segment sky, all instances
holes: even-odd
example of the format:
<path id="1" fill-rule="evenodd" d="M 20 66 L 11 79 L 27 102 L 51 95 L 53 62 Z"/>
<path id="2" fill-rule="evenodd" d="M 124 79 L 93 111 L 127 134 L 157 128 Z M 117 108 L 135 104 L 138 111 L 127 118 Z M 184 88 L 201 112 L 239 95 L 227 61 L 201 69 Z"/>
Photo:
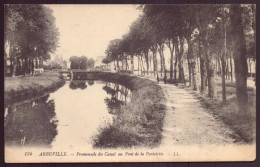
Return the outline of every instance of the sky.
<path id="1" fill-rule="evenodd" d="M 56 25 L 59 30 L 60 34 L 59 41 L 59 46 L 56 51 L 52 57 L 55 55 L 62 55 L 64 59 L 69 60 L 69 57 L 74 56 L 72 55 L 80 56 L 84 55 L 90 58 L 96 59 L 97 56 L 105 56 L 105 51 L 109 43 L 109 41 L 117 38 L 121 38 L 123 34 L 127 33 L 132 22 L 137 19 L 141 12 L 141 11 L 137 9 L 138 5 L 95 5 L 66 5 L 55 4 L 51 5 L 45 5 L 53 9 L 53 14 L 56 19 Z"/>

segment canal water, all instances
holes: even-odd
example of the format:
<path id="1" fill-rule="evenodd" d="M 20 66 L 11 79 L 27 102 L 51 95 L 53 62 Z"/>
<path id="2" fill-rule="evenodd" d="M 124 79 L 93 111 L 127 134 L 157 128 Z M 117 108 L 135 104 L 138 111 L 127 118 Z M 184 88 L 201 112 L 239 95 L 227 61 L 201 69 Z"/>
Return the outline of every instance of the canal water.
<path id="1" fill-rule="evenodd" d="M 129 89 L 117 84 L 100 81 L 86 80 L 82 81 L 67 81 L 65 85 L 54 92 L 32 100 L 13 103 L 5 107 L 5 145 L 8 147 L 43 147 L 55 149 L 77 149 L 83 146 L 86 148 L 92 148 L 93 144 L 93 138 L 101 132 L 103 128 L 107 127 L 111 123 L 122 106 L 129 102 L 131 97 L 131 93 Z"/>

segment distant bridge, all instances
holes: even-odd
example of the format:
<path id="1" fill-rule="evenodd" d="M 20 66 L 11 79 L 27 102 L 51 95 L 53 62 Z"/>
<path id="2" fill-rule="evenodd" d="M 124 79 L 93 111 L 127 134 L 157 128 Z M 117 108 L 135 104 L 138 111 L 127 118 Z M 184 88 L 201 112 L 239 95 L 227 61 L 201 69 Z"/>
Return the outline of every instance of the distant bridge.
<path id="1" fill-rule="evenodd" d="M 98 71 L 85 71 L 81 70 L 83 71 L 76 70 L 74 71 L 69 70 L 65 71 L 61 71 L 59 72 L 61 76 L 63 79 L 76 80 L 93 80 L 98 79 L 98 73 L 101 73 Z"/>

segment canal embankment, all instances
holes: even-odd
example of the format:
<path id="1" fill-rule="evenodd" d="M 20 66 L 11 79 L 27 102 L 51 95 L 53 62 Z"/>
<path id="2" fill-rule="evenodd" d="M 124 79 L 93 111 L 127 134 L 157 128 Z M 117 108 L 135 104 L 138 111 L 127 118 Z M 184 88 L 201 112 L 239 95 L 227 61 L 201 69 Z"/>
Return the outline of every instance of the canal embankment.
<path id="1" fill-rule="evenodd" d="M 155 147 L 159 145 L 161 141 L 162 136 L 162 132 L 163 122 L 165 114 L 165 100 L 163 90 L 153 81 L 135 76 L 113 73 L 96 72 L 95 76 L 100 79 L 109 82 L 114 82 L 129 88 L 132 92 L 131 102 L 127 103 L 121 109 L 111 124 L 101 130 L 99 135 L 94 138 L 94 147 L 104 148 L 127 147 L 141 146 L 146 147 Z"/>
<path id="2" fill-rule="evenodd" d="M 75 78 L 82 80 L 101 80 L 114 83 L 119 84 L 131 90 L 131 100 L 121 107 L 119 112 L 114 117 L 113 121 L 108 123 L 108 125 L 104 128 L 100 128 L 98 136 L 93 136 L 94 146 L 100 148 L 132 147 L 136 146 L 140 147 L 155 147 L 160 144 L 162 136 L 162 130 L 165 111 L 165 100 L 163 90 L 154 82 L 148 79 L 142 78 L 135 76 L 115 73 L 99 72 L 93 71 L 95 72 L 81 73 L 80 78 Z M 56 90 L 64 84 L 65 80 L 61 79 L 59 72 L 45 72 L 37 76 L 31 77 L 25 77 L 5 78 L 5 101 L 20 101 L 40 96 L 44 94 L 49 93 Z"/>
<path id="3" fill-rule="evenodd" d="M 4 93 L 5 95 L 5 103 L 13 102 L 17 102 L 23 100 L 30 99 L 35 97 L 40 96 L 46 93 L 49 93 L 55 90 L 64 85 L 65 81 L 64 80 L 60 78 L 60 74 L 56 71 L 48 71 L 35 76 L 25 77 L 21 76 L 15 77 L 7 77 L 6 76 L 4 85 L 5 85 Z"/>

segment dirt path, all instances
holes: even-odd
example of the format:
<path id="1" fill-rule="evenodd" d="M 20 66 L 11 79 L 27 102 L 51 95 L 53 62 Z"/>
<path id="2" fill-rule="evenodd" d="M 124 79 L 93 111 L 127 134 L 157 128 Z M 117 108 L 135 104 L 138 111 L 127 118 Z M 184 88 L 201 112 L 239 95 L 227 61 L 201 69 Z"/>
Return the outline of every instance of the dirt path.
<path id="1" fill-rule="evenodd" d="M 188 93 L 186 90 L 178 88 L 174 85 L 160 83 L 159 85 L 163 88 L 167 101 L 166 102 L 166 113 L 164 121 L 162 136 L 163 136 L 161 146 L 167 146 L 179 144 L 218 144 L 224 145 L 227 144 L 231 144 L 235 142 L 235 139 L 231 138 L 231 136 L 233 133 L 225 124 L 203 109 L 198 99 L 196 99 L 193 95 Z"/>

